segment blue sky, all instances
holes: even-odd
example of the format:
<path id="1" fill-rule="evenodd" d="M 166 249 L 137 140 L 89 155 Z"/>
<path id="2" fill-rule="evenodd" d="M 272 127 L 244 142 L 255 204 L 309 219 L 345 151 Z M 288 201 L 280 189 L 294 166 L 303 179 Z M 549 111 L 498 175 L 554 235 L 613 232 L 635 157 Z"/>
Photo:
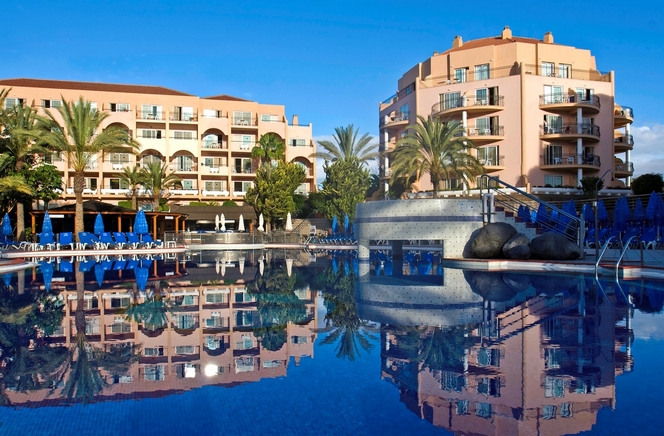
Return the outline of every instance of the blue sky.
<path id="1" fill-rule="evenodd" d="M 329 137 L 337 126 L 351 124 L 377 137 L 378 131 L 377 104 L 395 92 L 397 80 L 406 70 L 435 52 L 448 49 L 455 34 L 466 40 L 497 35 L 508 24 L 516 36 L 541 38 L 547 30 L 554 33 L 555 42 L 592 50 L 601 71 L 615 70 L 617 102 L 635 109 L 633 162 L 637 173 L 664 171 L 664 154 L 659 151 L 664 140 L 664 103 L 657 88 L 664 78 L 664 7 L 660 1 L 592 1 L 520 2 L 495 2 L 315 1 L 253 2 L 201 1 L 136 1 L 46 2 L 39 0 L 27 3 L 13 2 L 2 7 L 6 27 L 0 59 L 0 78 L 22 77 L 160 85 L 201 96 L 225 93 L 265 103 L 284 104 L 288 115 L 298 114 L 301 122 L 313 122 L 315 138 Z"/>

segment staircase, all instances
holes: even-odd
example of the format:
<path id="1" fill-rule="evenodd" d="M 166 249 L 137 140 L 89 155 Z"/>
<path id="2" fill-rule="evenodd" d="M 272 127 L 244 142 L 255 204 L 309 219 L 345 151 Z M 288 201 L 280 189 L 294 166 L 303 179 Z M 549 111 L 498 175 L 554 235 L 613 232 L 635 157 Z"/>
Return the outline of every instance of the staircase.
<path id="1" fill-rule="evenodd" d="M 509 224 L 516 228 L 518 232 L 523 234 L 531 240 L 539 234 L 543 233 L 542 229 L 538 229 L 533 223 L 526 222 L 522 219 L 515 216 L 513 212 L 505 211 L 503 207 L 497 206 L 494 213 L 491 218 L 491 222 L 501 222 Z"/>

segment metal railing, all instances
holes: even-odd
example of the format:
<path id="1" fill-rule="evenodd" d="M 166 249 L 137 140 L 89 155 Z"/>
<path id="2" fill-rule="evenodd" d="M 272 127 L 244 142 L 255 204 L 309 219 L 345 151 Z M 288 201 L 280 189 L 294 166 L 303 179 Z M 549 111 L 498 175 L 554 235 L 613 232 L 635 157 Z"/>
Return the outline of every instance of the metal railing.
<path id="1" fill-rule="evenodd" d="M 203 144 L 203 148 L 206 149 L 227 149 L 228 147 L 226 140 L 221 142 L 204 142 Z"/>
<path id="2" fill-rule="evenodd" d="M 403 112 L 398 112 L 393 115 L 388 115 L 384 117 L 381 118 L 380 122 L 380 126 L 392 123 L 398 122 L 409 121 L 409 111 L 401 111 Z"/>
<path id="3" fill-rule="evenodd" d="M 494 126 L 486 128 L 468 128 L 466 131 L 467 136 L 473 137 L 474 136 L 504 136 L 504 126 Z"/>
<path id="4" fill-rule="evenodd" d="M 634 170 L 633 163 L 631 162 L 626 162 L 628 163 L 623 163 L 615 164 L 614 166 L 614 170 L 617 171 L 622 171 L 633 172 Z"/>
<path id="5" fill-rule="evenodd" d="M 615 115 L 618 115 L 633 118 L 634 116 L 633 109 L 630 107 L 622 107 L 622 109 L 616 109 L 615 111 Z"/>
<path id="6" fill-rule="evenodd" d="M 172 113 L 169 117 L 170 122 L 171 121 L 177 121 L 194 122 L 198 120 L 198 114 L 196 113 L 191 114 L 177 113 Z"/>
<path id="7" fill-rule="evenodd" d="M 432 107 L 431 111 L 432 115 L 449 110 L 459 108 L 477 108 L 485 106 L 497 106 L 501 107 L 504 106 L 504 96 L 489 96 L 481 98 L 474 96 L 459 96 L 458 98 L 445 100 L 435 103 Z"/>
<path id="8" fill-rule="evenodd" d="M 494 198 L 494 202 L 505 210 L 512 213 L 517 217 L 520 209 L 518 208 L 528 206 L 529 209 L 533 203 L 546 208 L 548 217 L 545 221 L 537 222 L 537 225 L 545 231 L 553 231 L 562 235 L 579 246 L 582 251 L 585 237 L 585 222 L 582 214 L 578 217 L 563 210 L 495 177 L 485 174 L 479 177 L 480 195 L 483 199 L 485 194 L 493 194 Z M 491 222 L 490 217 L 493 211 L 487 210 L 487 202 L 482 200 L 482 214 L 486 217 L 487 222 Z M 551 218 L 553 210 L 557 213 L 557 218 Z M 505 189 L 512 190 L 506 193 Z M 521 199 L 525 197 L 528 201 Z"/>
<path id="9" fill-rule="evenodd" d="M 634 144 L 633 135 L 629 134 L 630 135 L 626 135 L 615 137 L 614 139 L 614 143 L 621 144 L 625 144 L 631 146 L 635 145 Z"/>
<path id="10" fill-rule="evenodd" d="M 589 165 L 599 167 L 601 166 L 600 156 L 594 155 L 590 156 L 582 154 L 563 154 L 559 156 L 549 156 L 545 155 L 541 156 L 541 165 Z"/>
<path id="11" fill-rule="evenodd" d="M 600 137 L 600 129 L 599 125 L 589 124 L 568 124 L 564 125 L 556 125 L 552 126 L 540 125 L 540 135 L 550 135 L 554 134 L 569 135 L 580 135 L 580 134 Z"/>
<path id="12" fill-rule="evenodd" d="M 589 104 L 601 108 L 600 100 L 599 96 L 594 95 L 589 99 L 582 93 L 576 93 L 578 94 L 566 95 L 556 95 L 554 94 L 540 95 L 540 106 L 552 105 L 557 104 L 564 104 L 568 103 L 573 104 L 577 103 L 580 104 Z"/>
<path id="13" fill-rule="evenodd" d="M 501 155 L 496 158 L 497 157 L 488 158 L 484 158 L 478 157 L 478 159 L 483 166 L 486 167 L 504 166 L 505 165 L 504 161 L 505 155 Z"/>

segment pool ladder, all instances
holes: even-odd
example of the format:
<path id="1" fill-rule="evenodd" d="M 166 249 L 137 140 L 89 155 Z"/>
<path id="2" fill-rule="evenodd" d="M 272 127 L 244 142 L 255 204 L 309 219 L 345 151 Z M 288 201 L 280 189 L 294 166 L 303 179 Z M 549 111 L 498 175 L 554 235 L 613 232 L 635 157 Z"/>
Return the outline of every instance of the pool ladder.
<path id="1" fill-rule="evenodd" d="M 631 236 L 626 242 L 622 248 L 618 259 L 615 265 L 615 282 L 618 289 L 629 306 L 632 306 L 630 299 L 628 298 L 619 282 L 619 266 L 627 250 L 630 246 L 631 242 L 637 236 Z M 607 296 L 599 280 L 598 273 L 599 264 L 603 255 L 604 255 L 614 237 L 610 236 L 604 244 L 595 265 L 595 272 L 596 282 L 599 288 L 602 292 L 606 300 L 609 301 Z M 643 266 L 643 248 L 641 244 L 641 263 Z"/>

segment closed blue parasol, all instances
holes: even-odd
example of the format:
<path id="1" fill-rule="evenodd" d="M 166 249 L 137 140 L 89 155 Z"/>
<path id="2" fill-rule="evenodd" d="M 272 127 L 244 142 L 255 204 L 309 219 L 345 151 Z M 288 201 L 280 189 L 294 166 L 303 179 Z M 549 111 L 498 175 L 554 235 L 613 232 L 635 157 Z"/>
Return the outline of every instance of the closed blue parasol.
<path id="1" fill-rule="evenodd" d="M 13 233 L 10 218 L 8 214 L 5 214 L 3 219 L 2 221 L 2 225 L 0 231 L 1 235 L 6 237 L 10 237 Z"/>
<path id="2" fill-rule="evenodd" d="M 349 222 L 349 217 L 347 214 L 344 216 L 343 229 L 344 234 L 348 234 L 350 221 Z"/>
<path id="3" fill-rule="evenodd" d="M 604 223 L 608 222 L 609 218 L 607 210 L 604 204 L 603 200 L 599 200 L 597 204 L 597 210 L 598 220 L 600 223 Z"/>
<path id="4" fill-rule="evenodd" d="M 134 269 L 135 277 L 138 289 L 143 292 L 145 291 L 147 284 L 149 272 L 147 267 L 138 267 Z"/>
<path id="5" fill-rule="evenodd" d="M 331 229 L 333 234 L 336 234 L 338 225 L 338 220 L 336 216 L 334 216 L 332 220 Z"/>
<path id="6" fill-rule="evenodd" d="M 540 203 L 536 215 L 536 222 L 541 225 L 548 223 L 549 219 L 548 213 L 543 203 Z"/>
<path id="7" fill-rule="evenodd" d="M 629 205 L 628 205 L 626 197 L 621 197 L 616 203 L 614 211 L 614 229 L 623 231 L 626 230 L 630 216 Z"/>
<path id="8" fill-rule="evenodd" d="M 7 289 L 9 289 L 11 285 L 11 281 L 12 275 L 9 273 L 7 273 L 2 275 L 2 279 L 4 284 Z"/>
<path id="9" fill-rule="evenodd" d="M 103 219 L 101 215 L 101 213 L 98 213 L 95 220 L 94 227 L 94 234 L 98 236 L 105 232 L 104 224 Z"/>
<path id="10" fill-rule="evenodd" d="M 592 227 L 594 224 L 594 213 L 592 209 L 592 207 L 589 203 L 585 203 L 582 208 L 582 212 L 585 222 L 591 225 Z"/>
<path id="11" fill-rule="evenodd" d="M 42 225 L 42 233 L 53 233 L 52 225 L 50 217 L 48 211 L 46 211 L 44 217 L 44 219 Z"/>
<path id="12" fill-rule="evenodd" d="M 652 192 L 649 199 L 645 214 L 648 221 L 649 221 L 652 226 L 659 225 L 662 218 L 662 200 L 660 195 L 654 192 Z"/>
<path id="13" fill-rule="evenodd" d="M 45 288 L 47 292 L 50 291 L 54 271 L 53 264 L 49 262 L 41 261 L 43 262 L 39 262 L 41 272 Z"/>
<path id="14" fill-rule="evenodd" d="M 638 198 L 635 203 L 632 218 L 635 223 L 640 224 L 645 220 L 645 213 L 644 211 L 642 202 L 640 198 Z"/>
<path id="15" fill-rule="evenodd" d="M 134 227 L 134 232 L 139 235 L 148 234 L 148 226 L 144 210 L 139 210 L 135 216 Z"/>
<path id="16" fill-rule="evenodd" d="M 94 267 L 95 276 L 97 281 L 98 286 L 101 287 L 103 283 L 104 279 L 105 270 L 103 265 L 101 263 L 97 263 Z"/>

